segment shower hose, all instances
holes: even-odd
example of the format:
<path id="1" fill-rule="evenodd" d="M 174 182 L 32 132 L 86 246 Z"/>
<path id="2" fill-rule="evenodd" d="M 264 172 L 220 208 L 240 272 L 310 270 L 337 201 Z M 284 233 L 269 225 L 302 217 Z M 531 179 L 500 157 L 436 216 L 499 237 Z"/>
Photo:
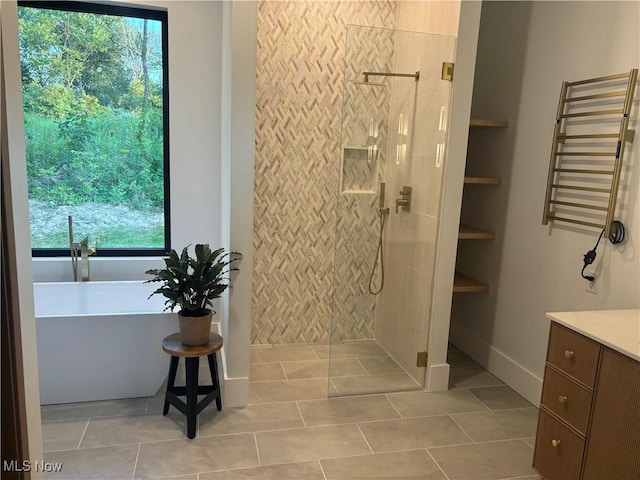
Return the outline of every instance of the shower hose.
<path id="1" fill-rule="evenodd" d="M 383 248 L 383 236 L 386 219 L 386 211 L 389 209 L 379 208 L 380 224 L 378 245 L 374 262 L 372 268 L 368 286 L 370 294 L 377 295 L 381 292 L 384 286 L 384 271 Z M 379 287 L 376 289 L 374 285 L 374 277 L 379 260 L 380 266 L 380 278 L 381 278 Z"/>

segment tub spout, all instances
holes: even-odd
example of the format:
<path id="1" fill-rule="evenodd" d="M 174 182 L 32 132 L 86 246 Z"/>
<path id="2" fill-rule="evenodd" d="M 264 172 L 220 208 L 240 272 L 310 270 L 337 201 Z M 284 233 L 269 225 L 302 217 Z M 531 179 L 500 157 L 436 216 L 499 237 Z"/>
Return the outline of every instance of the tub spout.
<path id="1" fill-rule="evenodd" d="M 79 242 L 73 242 L 73 225 L 72 216 L 68 215 L 70 247 L 73 277 L 73 281 L 78 281 L 78 255 L 80 255 L 80 267 L 81 281 L 85 282 L 90 280 L 89 265 L 89 256 L 95 254 L 97 247 L 90 248 L 88 245 L 88 236 L 86 236 Z"/>

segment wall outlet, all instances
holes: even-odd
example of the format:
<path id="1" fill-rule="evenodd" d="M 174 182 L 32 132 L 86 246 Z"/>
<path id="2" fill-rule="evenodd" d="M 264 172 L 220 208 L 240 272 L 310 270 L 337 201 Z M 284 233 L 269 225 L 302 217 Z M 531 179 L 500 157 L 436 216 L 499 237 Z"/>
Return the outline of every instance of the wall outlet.
<path id="1" fill-rule="evenodd" d="M 588 281 L 586 290 L 588 293 L 597 294 L 597 278 L 596 278 L 592 281 Z"/>

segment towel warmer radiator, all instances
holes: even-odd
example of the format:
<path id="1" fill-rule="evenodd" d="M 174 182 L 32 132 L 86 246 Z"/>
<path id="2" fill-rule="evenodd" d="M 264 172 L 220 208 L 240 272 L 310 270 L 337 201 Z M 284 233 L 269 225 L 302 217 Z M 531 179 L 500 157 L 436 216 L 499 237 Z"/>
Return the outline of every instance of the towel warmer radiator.
<path id="1" fill-rule="evenodd" d="M 563 82 L 561 90 L 554 131 L 542 224 L 546 225 L 551 221 L 567 222 L 605 230 L 605 236 L 609 237 L 611 225 L 614 219 L 626 141 L 633 141 L 633 131 L 628 128 L 638 69 L 633 69 L 625 73 L 571 82 Z"/>

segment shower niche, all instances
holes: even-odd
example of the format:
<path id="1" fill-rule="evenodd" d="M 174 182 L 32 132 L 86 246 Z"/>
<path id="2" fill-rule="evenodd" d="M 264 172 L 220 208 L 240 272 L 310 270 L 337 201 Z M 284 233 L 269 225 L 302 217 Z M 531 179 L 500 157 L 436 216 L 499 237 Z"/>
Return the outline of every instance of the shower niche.
<path id="1" fill-rule="evenodd" d="M 377 176 L 377 171 L 378 151 L 376 146 L 370 146 L 368 147 L 345 147 L 342 150 L 340 193 L 344 194 L 374 194 Z"/>

